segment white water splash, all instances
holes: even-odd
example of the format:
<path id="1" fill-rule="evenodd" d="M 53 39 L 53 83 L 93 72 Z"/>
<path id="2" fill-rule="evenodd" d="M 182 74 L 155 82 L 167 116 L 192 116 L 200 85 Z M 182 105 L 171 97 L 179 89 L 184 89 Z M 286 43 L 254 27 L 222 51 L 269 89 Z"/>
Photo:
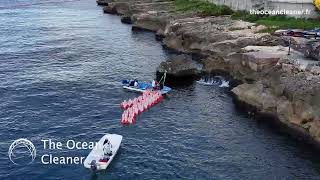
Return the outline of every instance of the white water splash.
<path id="1" fill-rule="evenodd" d="M 219 76 L 215 76 L 211 78 L 203 78 L 198 81 L 197 82 L 197 83 L 208 86 L 214 86 L 225 87 L 229 87 L 229 81 L 225 80 L 223 77 Z"/>
<path id="2" fill-rule="evenodd" d="M 229 81 L 222 80 L 222 82 L 220 86 L 218 87 L 229 87 Z"/>

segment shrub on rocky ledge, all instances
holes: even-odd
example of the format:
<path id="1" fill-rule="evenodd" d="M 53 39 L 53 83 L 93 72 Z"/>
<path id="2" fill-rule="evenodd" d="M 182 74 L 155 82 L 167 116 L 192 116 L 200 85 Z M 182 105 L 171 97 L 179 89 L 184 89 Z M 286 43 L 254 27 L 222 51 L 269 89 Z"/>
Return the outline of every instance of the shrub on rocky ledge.
<path id="1" fill-rule="evenodd" d="M 273 32 L 278 29 L 312 29 L 320 27 L 320 21 L 318 20 L 306 19 L 289 17 L 285 16 L 278 16 L 256 15 L 252 15 L 246 11 L 233 11 L 230 7 L 223 5 L 218 5 L 202 0 L 175 0 L 174 2 L 177 11 L 184 12 L 196 12 L 200 14 L 198 15 L 205 16 L 233 15 L 232 16 L 233 19 L 239 19 L 267 26 L 268 28 L 263 30 L 263 32 Z"/>
<path id="2" fill-rule="evenodd" d="M 205 16 L 214 16 L 225 15 L 229 15 L 233 14 L 233 10 L 227 6 L 223 5 L 217 5 L 206 1 L 196 0 L 175 0 L 175 4 L 176 8 L 178 11 L 187 12 L 193 11 L 194 12 L 198 12 L 200 15 Z"/>

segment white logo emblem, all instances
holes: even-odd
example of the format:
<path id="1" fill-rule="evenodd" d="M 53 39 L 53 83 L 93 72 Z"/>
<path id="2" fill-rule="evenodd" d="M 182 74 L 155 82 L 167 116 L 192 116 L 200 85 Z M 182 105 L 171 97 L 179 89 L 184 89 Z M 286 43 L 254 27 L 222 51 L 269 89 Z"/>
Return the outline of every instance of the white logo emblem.
<path id="1" fill-rule="evenodd" d="M 26 139 L 21 138 L 16 140 L 10 145 L 8 153 L 10 161 L 15 164 L 29 164 L 33 162 L 36 157 L 36 149 L 32 142 Z"/>

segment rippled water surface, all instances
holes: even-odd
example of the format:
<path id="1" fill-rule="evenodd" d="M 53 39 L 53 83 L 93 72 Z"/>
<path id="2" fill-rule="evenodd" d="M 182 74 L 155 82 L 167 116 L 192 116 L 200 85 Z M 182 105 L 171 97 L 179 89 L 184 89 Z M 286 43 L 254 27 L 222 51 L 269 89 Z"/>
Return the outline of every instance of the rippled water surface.
<path id="1" fill-rule="evenodd" d="M 124 78 L 150 79 L 154 77 L 157 65 L 168 57 L 168 53 L 164 51 L 159 43 L 154 40 L 154 35 L 150 33 L 131 33 L 131 27 L 120 23 L 120 17 L 102 14 L 101 7 L 96 6 L 94 0 L 49 0 L 0 0 L 0 7 L 0 151 L 0 179 L 156 179 L 320 179 L 320 158 L 312 151 L 288 137 L 278 132 L 264 123 L 260 123 L 236 111 L 226 90 L 217 86 L 207 86 L 197 83 L 184 87 L 175 88 L 165 100 L 139 117 L 135 125 L 124 127 L 119 124 L 121 113 L 119 103 L 123 100 L 138 95 L 121 90 L 119 82 Z M 57 149 L 43 149 L 42 138 L 65 142 L 69 139 L 83 142 L 97 141 L 106 133 L 117 133 L 124 136 L 123 142 L 118 154 L 107 171 L 94 176 L 81 165 L 43 165 L 40 160 L 42 154 L 51 154 L 55 156 L 86 156 L 91 150 Z M 32 164 L 25 166 L 14 165 L 9 161 L 7 153 L 10 145 L 14 140 L 22 137 L 30 139 L 37 148 L 37 158 Z"/>

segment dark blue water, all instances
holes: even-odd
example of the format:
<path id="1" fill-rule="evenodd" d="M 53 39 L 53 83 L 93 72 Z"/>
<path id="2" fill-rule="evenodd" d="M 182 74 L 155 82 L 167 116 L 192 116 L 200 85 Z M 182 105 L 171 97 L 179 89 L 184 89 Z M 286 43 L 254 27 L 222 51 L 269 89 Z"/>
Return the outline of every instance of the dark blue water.
<path id="1" fill-rule="evenodd" d="M 121 24 L 118 16 L 104 15 L 93 0 L 67 1 L 59 0 L 37 0 L 0 0 L 0 160 L 0 179 L 174 179 L 320 179 L 320 158 L 307 147 L 273 129 L 267 125 L 248 118 L 235 110 L 231 98 L 224 89 L 217 86 L 205 86 L 195 83 L 189 86 L 177 88 L 161 103 L 139 117 L 135 125 L 124 127 L 119 124 L 121 113 L 119 103 L 123 100 L 138 95 L 121 90 L 119 82 L 122 78 L 135 77 L 142 79 L 150 79 L 154 77 L 157 65 L 169 56 L 154 39 L 154 35 L 149 33 L 133 33 L 130 26 Z M 83 142 L 98 141 L 105 133 L 117 133 L 124 136 L 123 142 L 118 154 L 107 171 L 94 176 L 81 165 L 45 165 L 41 163 L 41 156 L 48 153 L 58 157 L 65 156 L 85 156 L 91 151 L 87 149 L 43 149 L 43 139 L 65 142 L 70 139 Z M 33 142 L 37 149 L 37 158 L 32 164 L 24 166 L 12 164 L 8 157 L 8 147 L 17 138 L 27 138 Z"/>

